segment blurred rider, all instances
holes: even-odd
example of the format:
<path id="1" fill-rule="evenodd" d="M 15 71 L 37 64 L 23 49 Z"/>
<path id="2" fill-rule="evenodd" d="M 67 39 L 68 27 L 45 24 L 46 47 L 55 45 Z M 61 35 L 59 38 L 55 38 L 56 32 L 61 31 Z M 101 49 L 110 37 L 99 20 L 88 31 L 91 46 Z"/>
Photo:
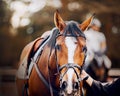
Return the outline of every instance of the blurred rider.
<path id="1" fill-rule="evenodd" d="M 90 26 L 88 30 L 86 31 L 85 32 L 86 38 L 87 38 L 86 42 L 87 48 L 87 55 L 85 63 L 85 68 L 87 68 L 90 63 L 93 59 L 97 59 L 96 60 L 98 64 L 98 66 L 102 66 L 103 63 L 103 61 L 105 66 L 108 70 L 111 66 L 111 62 L 110 60 L 105 54 L 107 48 L 106 43 L 106 39 L 103 33 L 101 31 L 100 33 L 101 22 L 97 19 L 93 19 L 93 21 Z"/>

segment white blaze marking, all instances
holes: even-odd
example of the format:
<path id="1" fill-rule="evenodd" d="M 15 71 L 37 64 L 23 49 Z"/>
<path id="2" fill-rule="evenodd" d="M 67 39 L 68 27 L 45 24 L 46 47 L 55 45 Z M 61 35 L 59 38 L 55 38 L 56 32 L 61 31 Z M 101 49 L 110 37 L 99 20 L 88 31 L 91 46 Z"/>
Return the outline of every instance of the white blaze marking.
<path id="1" fill-rule="evenodd" d="M 73 37 L 66 37 L 65 39 L 65 43 L 68 49 L 68 63 L 74 63 L 74 55 L 76 47 L 76 43 L 75 45 L 76 39 Z M 69 68 L 67 72 L 68 80 L 68 91 L 67 89 L 68 93 L 70 93 L 72 92 L 72 79 L 74 72 L 74 71 L 71 67 L 70 70 Z"/>

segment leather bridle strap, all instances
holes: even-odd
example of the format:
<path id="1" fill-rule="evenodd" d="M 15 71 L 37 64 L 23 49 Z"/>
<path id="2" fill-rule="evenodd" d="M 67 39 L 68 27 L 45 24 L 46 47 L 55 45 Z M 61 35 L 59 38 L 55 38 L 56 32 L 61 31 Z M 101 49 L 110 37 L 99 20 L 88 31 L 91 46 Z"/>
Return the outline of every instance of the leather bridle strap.
<path id="1" fill-rule="evenodd" d="M 52 87 L 49 83 L 51 82 L 48 83 L 48 82 L 43 75 L 40 70 L 38 66 L 32 58 L 31 57 L 31 62 L 32 62 L 38 75 L 41 80 L 49 90 L 50 90 L 50 85 L 51 87 L 52 88 Z M 57 90 L 53 89 L 51 90 L 53 91 L 50 91 L 50 92 L 51 96 L 53 96 L 53 92 L 59 92 Z"/>
<path id="2" fill-rule="evenodd" d="M 81 70 L 81 66 L 77 65 L 79 64 L 72 63 L 68 63 L 66 64 L 65 64 L 60 67 L 59 66 L 59 71 L 61 71 L 64 67 L 68 68 L 72 68 L 76 67 L 77 68 L 80 70 Z"/>
<path id="3" fill-rule="evenodd" d="M 60 67 L 59 66 L 59 71 L 60 73 L 62 69 L 65 68 L 66 68 L 66 69 L 65 73 L 61 76 L 60 77 L 60 82 L 70 67 L 71 68 L 72 68 L 76 74 L 76 75 L 78 79 L 79 82 L 79 76 L 75 69 L 76 68 L 78 68 L 80 71 L 82 69 L 81 66 L 77 65 L 79 64 L 72 63 L 69 63 L 65 64 Z"/>
<path id="4" fill-rule="evenodd" d="M 51 83 L 50 74 L 50 67 L 49 62 L 52 50 L 52 48 L 50 48 L 50 51 L 48 59 L 48 74 L 49 78 L 48 79 L 49 83 L 49 87 L 51 96 L 53 96 L 53 91 Z"/>
<path id="5" fill-rule="evenodd" d="M 31 59 L 32 64 L 33 63 L 37 73 L 41 80 L 47 87 L 49 90 L 49 85 L 45 78 L 43 76 L 38 67 L 38 66 L 32 58 Z"/>

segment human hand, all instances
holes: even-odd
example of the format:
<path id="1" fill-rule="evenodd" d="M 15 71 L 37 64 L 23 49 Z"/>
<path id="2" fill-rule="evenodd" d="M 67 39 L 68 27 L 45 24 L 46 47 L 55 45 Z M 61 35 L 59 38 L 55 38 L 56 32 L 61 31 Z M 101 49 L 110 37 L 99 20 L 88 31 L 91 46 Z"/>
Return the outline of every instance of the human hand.
<path id="1" fill-rule="evenodd" d="M 80 76 L 84 81 L 85 79 L 86 83 L 88 83 L 89 86 L 91 86 L 93 82 L 93 78 L 87 74 L 83 69 Z"/>

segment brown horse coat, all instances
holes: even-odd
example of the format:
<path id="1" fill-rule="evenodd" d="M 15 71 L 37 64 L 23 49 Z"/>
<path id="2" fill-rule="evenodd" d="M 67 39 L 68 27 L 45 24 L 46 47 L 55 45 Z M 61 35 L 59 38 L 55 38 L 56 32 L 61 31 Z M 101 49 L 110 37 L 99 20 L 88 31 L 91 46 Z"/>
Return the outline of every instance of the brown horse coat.
<path id="1" fill-rule="evenodd" d="M 56 65 L 55 56 L 59 57 L 59 61 L 61 61 L 62 62 L 58 62 L 59 66 L 63 66 L 64 64 L 68 64 L 70 63 L 64 60 L 67 56 L 66 57 L 67 53 L 65 50 L 59 51 L 59 54 L 57 52 L 57 55 L 52 53 L 56 53 L 50 50 L 50 48 L 51 48 L 53 44 L 54 43 L 50 41 L 47 46 L 44 47 L 43 53 L 37 64 L 40 69 L 42 69 L 41 73 L 43 73 L 45 78 L 48 82 L 50 78 L 52 82 L 48 83 L 51 84 L 52 84 L 56 87 L 55 88 L 59 90 L 60 88 L 60 83 L 59 79 L 60 79 L 58 75 L 57 76 L 55 75 L 56 71 Z M 30 43 L 23 49 L 22 54 L 21 56 L 19 65 L 23 67 L 20 67 L 19 66 L 18 73 L 20 72 L 21 73 L 21 75 L 17 74 L 17 84 L 18 88 L 19 96 L 22 96 L 22 89 L 26 81 L 25 79 L 26 75 L 26 71 L 27 65 L 28 64 L 31 57 L 32 52 L 34 52 L 38 47 L 40 43 L 43 39 L 39 38 L 34 41 Z M 54 13 L 54 22 L 56 26 L 59 30 L 58 32 L 60 31 L 60 34 L 64 34 L 63 33 L 66 28 L 68 29 L 65 31 L 67 37 L 68 32 L 67 34 L 66 32 L 70 31 L 71 35 L 73 34 L 72 32 L 75 31 L 75 36 L 81 35 L 78 37 L 82 36 L 81 33 L 81 31 L 82 30 L 83 31 L 86 30 L 86 29 L 90 23 L 93 17 L 91 17 L 87 20 L 83 22 L 84 23 L 78 25 L 77 23 L 72 23 L 72 25 L 68 24 L 70 25 L 66 27 L 66 25 L 64 21 L 62 19 L 58 11 Z M 28 94 L 30 96 L 50 96 L 51 92 L 50 94 L 51 91 L 47 89 L 45 85 L 42 81 L 37 73 L 35 68 L 33 68 L 33 69 L 28 82 L 29 83 L 29 87 Z M 79 52 L 76 54 L 77 59 L 75 58 L 73 59 L 77 60 L 73 62 L 76 64 L 77 62 L 78 66 L 82 66 L 84 59 L 85 55 L 82 49 L 84 46 L 82 42 L 84 37 L 84 35 L 82 39 L 80 38 L 77 39 L 78 43 L 77 45 L 80 47 L 77 47 Z M 71 93 L 69 92 L 65 93 L 64 91 L 64 94 L 72 94 L 73 89 L 72 85 L 76 82 L 73 82 L 73 79 L 78 79 L 77 76 L 76 72 L 75 75 L 76 73 L 75 78 L 70 78 L 71 80 L 69 81 L 73 83 L 68 85 L 71 85 L 66 87 L 68 92 L 70 87 L 72 89 Z M 65 46 L 65 42 L 62 42 L 64 38 L 63 39 L 63 35 L 61 38 L 57 38 L 57 41 L 60 41 L 55 43 L 58 44 L 60 43 L 64 49 L 68 50 L 67 49 Z M 76 30 L 75 29 L 71 31 L 71 30 L 69 29 L 73 28 L 74 24 L 75 26 L 75 28 L 79 29 L 78 27 L 80 27 L 80 28 L 81 30 Z M 64 74 L 64 70 L 62 70 L 61 73 L 61 75 Z M 56 39 L 56 34 L 55 36 L 53 35 L 52 40 L 53 38 Z M 67 81 L 67 79 L 68 78 L 64 78 L 64 81 Z M 40 64 L 44 64 L 44 66 L 40 66 Z M 51 69 L 50 71 L 49 66 L 52 66 Z M 77 89 L 78 92 L 79 90 L 79 88 L 75 88 Z M 63 56 L 57 56 L 59 55 L 62 54 L 62 55 Z M 19 70 L 19 69 L 22 69 L 20 71 Z M 63 53 L 64 53 L 65 53 L 64 56 Z M 51 57 L 48 56 L 51 55 Z M 77 84 L 79 84 L 78 81 Z M 62 90 L 65 91 L 67 91 L 66 90 Z M 82 93 L 81 91 L 80 95 Z M 79 69 L 78 70 L 80 73 Z M 19 78 L 22 77 L 24 78 Z M 55 32 L 57 31 L 53 31 Z M 76 32 L 78 31 L 80 32 Z M 73 43 L 75 43 L 74 41 Z M 67 75 L 65 76 L 67 77 Z M 81 87 L 80 89 L 82 89 Z M 79 40 L 81 41 L 78 41 Z M 61 58 L 62 57 L 62 60 Z"/>
<path id="2" fill-rule="evenodd" d="M 19 95 L 19 96 L 23 95 L 21 93 L 23 86 L 27 79 L 27 68 L 29 60 L 31 57 L 31 53 L 36 51 L 43 39 L 44 38 L 40 38 L 40 37 L 36 39 L 25 46 L 20 57 L 19 67 L 17 72 L 16 77 L 17 81 L 16 79 L 18 91 Z"/>
<path id="3" fill-rule="evenodd" d="M 36 39 L 25 46 L 20 57 L 20 60 L 19 65 L 20 65 L 18 69 L 17 77 L 21 79 L 25 79 L 25 75 L 27 75 L 25 73 L 27 66 L 28 63 L 30 58 L 31 58 L 31 56 L 32 52 L 36 51 L 39 46 L 39 45 L 43 38 L 38 38 Z M 21 72 L 21 70 L 22 70 L 22 71 Z"/>

